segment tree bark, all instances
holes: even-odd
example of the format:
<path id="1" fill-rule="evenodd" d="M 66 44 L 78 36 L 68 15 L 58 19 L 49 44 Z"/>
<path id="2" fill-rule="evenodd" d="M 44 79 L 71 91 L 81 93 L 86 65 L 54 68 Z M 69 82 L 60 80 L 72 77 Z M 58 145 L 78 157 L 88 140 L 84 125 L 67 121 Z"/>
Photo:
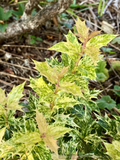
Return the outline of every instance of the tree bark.
<path id="1" fill-rule="evenodd" d="M 25 6 L 25 10 L 21 18 L 21 20 L 24 20 L 28 19 L 31 15 L 33 8 L 36 8 L 39 3 L 39 0 L 28 0 L 28 1 Z"/>
<path id="2" fill-rule="evenodd" d="M 54 4 L 49 6 L 48 6 L 39 11 L 35 16 L 30 16 L 29 18 L 25 19 L 27 18 L 23 18 L 19 20 L 8 25 L 8 27 L 7 27 L 5 32 L 1 33 L 0 31 L 0 42 L 2 42 L 7 39 L 9 39 L 16 36 L 20 35 L 29 31 L 34 30 L 41 26 L 42 25 L 48 20 L 61 13 L 65 11 L 69 6 L 72 2 L 72 0 L 57 0 L 59 1 Z M 31 11 L 31 8 L 28 12 L 24 12 L 28 14 L 27 15 L 29 15 Z M 34 1 L 32 0 L 28 0 L 32 2 Z M 26 17 L 28 16 L 24 16 Z"/>

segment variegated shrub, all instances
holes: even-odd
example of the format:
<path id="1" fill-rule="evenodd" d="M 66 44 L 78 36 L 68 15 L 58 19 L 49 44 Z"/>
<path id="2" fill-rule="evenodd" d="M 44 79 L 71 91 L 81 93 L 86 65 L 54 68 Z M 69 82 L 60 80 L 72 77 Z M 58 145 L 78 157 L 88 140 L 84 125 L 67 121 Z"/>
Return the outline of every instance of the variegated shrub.
<path id="1" fill-rule="evenodd" d="M 20 117 L 14 118 L 15 110 L 21 110 L 22 107 L 18 104 L 18 100 L 23 96 L 22 93 L 24 84 L 21 85 L 15 88 L 9 93 L 7 97 L 2 89 L 0 89 L 0 94 L 2 98 L 0 101 L 0 128 L 1 126 L 0 135 L 0 159 L 4 159 L 37 160 L 43 160 L 60 159 L 60 156 L 63 156 L 62 159 L 81 158 L 88 160 L 90 157 L 95 158 L 101 157 L 101 152 L 106 149 L 102 145 L 103 141 L 97 133 L 97 130 L 102 130 L 99 125 L 91 116 L 90 112 L 94 110 L 99 111 L 97 104 L 90 98 L 97 98 L 98 90 L 90 90 L 88 86 L 89 84 L 89 79 L 96 80 L 96 74 L 95 69 L 97 68 L 97 64 L 101 59 L 99 55 L 100 53 L 100 48 L 107 45 L 116 35 L 103 34 L 99 35 L 101 31 L 95 31 L 89 34 L 89 28 L 86 27 L 85 22 L 82 22 L 79 18 L 75 21 L 74 34 L 70 31 L 65 35 L 67 42 L 61 42 L 56 44 L 48 50 L 53 50 L 61 52 L 61 62 L 53 58 L 52 60 L 48 59 L 44 62 L 40 62 L 34 61 L 36 69 L 41 73 L 38 79 L 30 78 L 30 87 L 35 91 L 37 96 L 33 96 L 30 92 L 29 103 L 25 106 L 28 110 Z"/>

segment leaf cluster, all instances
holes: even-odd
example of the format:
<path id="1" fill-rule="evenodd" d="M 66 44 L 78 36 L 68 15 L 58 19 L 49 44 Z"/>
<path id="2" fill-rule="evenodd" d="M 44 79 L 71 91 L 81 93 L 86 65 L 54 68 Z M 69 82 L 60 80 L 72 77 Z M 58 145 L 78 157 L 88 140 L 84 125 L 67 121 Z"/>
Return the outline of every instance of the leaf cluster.
<path id="1" fill-rule="evenodd" d="M 118 135 L 117 129 L 119 120 L 117 121 L 110 121 L 108 117 L 101 118 L 100 114 L 99 105 L 103 103 L 106 99 L 96 102 L 91 99 L 93 98 L 97 99 L 98 91 L 89 89 L 89 79 L 96 80 L 96 72 L 97 66 L 100 61 L 100 48 L 107 45 L 116 35 L 99 35 L 100 31 L 95 31 L 89 34 L 89 28 L 86 27 L 85 22 L 82 22 L 79 18 L 75 21 L 74 34 L 70 31 L 65 36 L 67 41 L 56 44 L 48 50 L 55 50 L 61 52 L 62 61 L 60 62 L 56 59 L 48 59 L 44 62 L 40 62 L 34 61 L 35 67 L 40 73 L 40 77 L 35 79 L 31 77 L 30 80 L 30 87 L 35 91 L 36 95 L 34 96 L 30 93 L 28 103 L 22 107 L 23 103 L 20 105 L 17 101 L 24 95 L 22 94 L 24 83 L 18 86 L 13 88 L 11 92 L 6 96 L 4 91 L 0 88 L 0 93 L 3 98 L 0 101 L 0 109 L 1 107 L 0 116 L 0 159 L 39 160 L 49 159 L 50 160 L 54 159 L 55 160 L 60 159 L 60 155 L 64 159 L 71 159 L 75 156 L 78 159 L 109 159 L 109 157 L 106 153 L 106 150 L 103 144 L 105 142 L 102 138 L 105 134 L 109 134 L 112 136 Z M 16 110 L 22 110 L 22 115 L 15 119 L 14 115 Z M 116 128 L 112 129 L 107 126 L 114 123 Z M 93 111 L 96 116 L 96 119 L 92 117 Z M 110 109 L 107 104 L 109 102 L 106 102 L 106 108 Z"/>

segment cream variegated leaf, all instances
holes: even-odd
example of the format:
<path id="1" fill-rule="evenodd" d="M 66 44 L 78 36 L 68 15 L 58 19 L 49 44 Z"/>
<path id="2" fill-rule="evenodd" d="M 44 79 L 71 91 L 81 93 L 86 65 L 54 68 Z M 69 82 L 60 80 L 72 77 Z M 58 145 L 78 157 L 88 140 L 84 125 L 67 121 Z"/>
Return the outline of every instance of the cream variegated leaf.
<path id="1" fill-rule="evenodd" d="M 41 77 L 37 79 L 31 78 L 30 79 L 30 86 L 36 93 L 38 95 L 41 102 L 51 102 L 53 98 L 54 94 L 54 90 L 52 89 L 52 85 L 50 84 L 48 84 L 44 81 L 42 75 Z"/>
<path id="2" fill-rule="evenodd" d="M 118 35 L 106 34 L 102 34 L 104 35 L 99 35 L 92 38 L 87 42 L 86 46 L 87 48 L 91 47 L 96 48 L 100 48 L 107 45 L 110 41 L 116 37 Z"/>
<path id="3" fill-rule="evenodd" d="M 64 82 L 61 83 L 59 89 L 62 90 L 63 90 L 67 93 L 71 93 L 76 96 L 84 97 L 81 90 L 79 86 L 78 86 L 74 83 L 72 83 L 64 81 Z"/>
<path id="4" fill-rule="evenodd" d="M 116 35 L 105 34 L 103 35 L 99 35 L 92 38 L 87 42 L 86 47 L 84 51 L 86 55 L 87 55 L 91 58 L 95 65 L 96 65 L 97 61 L 99 58 L 100 51 L 99 50 L 100 48 L 107 45 L 110 41 L 116 37 Z"/>
<path id="5" fill-rule="evenodd" d="M 28 155 L 28 160 L 34 160 L 34 158 L 32 154 L 32 153 Z"/>
<path id="6" fill-rule="evenodd" d="M 54 126 L 54 123 L 53 125 L 49 125 L 48 128 L 48 132 L 49 130 L 48 135 L 52 136 L 56 139 L 60 138 L 62 136 L 66 133 L 71 131 L 73 129 L 62 126 Z"/>
<path id="7" fill-rule="evenodd" d="M 91 59 L 93 61 L 94 65 L 96 65 L 99 58 L 99 56 L 100 52 L 99 47 L 87 46 L 89 47 L 86 47 L 84 51 L 86 55 L 88 55 Z"/>
<path id="8" fill-rule="evenodd" d="M 67 40 L 67 42 L 69 42 L 73 44 L 75 46 L 77 53 L 80 53 L 81 51 L 81 45 L 78 41 L 76 36 L 75 36 L 70 30 L 66 36 L 65 34 L 65 36 Z"/>
<path id="9" fill-rule="evenodd" d="M 77 34 L 80 38 L 78 39 L 82 42 L 83 42 L 88 39 L 89 33 L 89 28 L 85 25 L 85 21 L 81 21 L 78 17 L 76 21 L 75 20 L 75 24 L 78 34 Z"/>
<path id="10" fill-rule="evenodd" d="M 0 105 L 0 115 L 4 114 L 5 112 L 5 107 L 2 105 Z"/>
<path id="11" fill-rule="evenodd" d="M 45 61 L 46 62 L 42 62 L 34 61 L 35 65 L 35 67 L 40 73 L 42 75 L 46 77 L 48 81 L 49 81 L 54 84 L 57 83 L 58 76 L 59 72 L 56 70 L 55 69 L 55 68 L 50 67 L 48 63 Z"/>
<path id="12" fill-rule="evenodd" d="M 0 130 L 0 145 L 2 143 L 2 139 L 5 133 L 6 127 L 5 127 L 1 129 Z"/>
<path id="13" fill-rule="evenodd" d="M 14 139 L 14 141 L 17 143 L 23 143 L 27 145 L 25 146 L 29 145 L 27 146 L 34 146 L 32 145 L 38 143 L 43 140 L 40 138 L 40 133 L 38 132 L 33 131 L 35 132 L 27 132 L 23 134 L 21 134 L 21 135 L 17 137 L 17 135 Z"/>
<path id="14" fill-rule="evenodd" d="M 78 41 L 75 35 L 70 31 L 69 31 L 68 35 L 66 35 L 67 42 L 61 42 L 56 44 L 50 48 L 48 49 L 53 50 L 54 50 L 64 53 L 68 54 L 71 58 L 72 59 L 76 59 L 77 60 L 79 56 L 79 55 L 81 52 L 81 45 Z"/>
<path id="15" fill-rule="evenodd" d="M 49 146 L 49 149 L 57 154 L 58 154 L 58 148 L 59 148 L 57 144 L 57 140 L 56 139 L 65 134 L 65 133 L 70 131 L 71 129 L 64 127 L 58 126 L 60 127 L 55 127 L 47 124 L 46 122 L 46 118 L 44 117 L 42 113 L 40 113 L 37 109 L 36 111 L 36 119 L 38 126 L 39 129 L 41 134 L 43 135 L 39 136 L 42 138 L 45 143 L 48 148 Z"/>
<path id="16" fill-rule="evenodd" d="M 73 98 L 67 97 L 60 97 L 56 102 L 54 108 L 60 108 L 73 107 L 75 105 L 80 103 L 80 102 Z"/>
<path id="17" fill-rule="evenodd" d="M 25 82 L 16 87 L 13 87 L 13 88 L 9 94 L 8 93 L 7 102 L 7 109 L 10 110 L 21 110 L 22 106 L 19 106 L 18 103 L 20 99 L 20 98 L 24 96 L 22 93 L 24 88 Z"/>
<path id="18" fill-rule="evenodd" d="M 89 36 L 88 38 L 90 39 L 95 36 L 99 34 L 100 34 L 101 31 L 93 31 Z"/>
<path id="19" fill-rule="evenodd" d="M 105 147 L 106 147 L 107 153 L 113 160 L 119 160 L 120 158 L 120 150 L 119 145 L 120 147 L 120 142 L 115 140 L 115 141 L 112 142 L 112 144 L 108 143 L 104 143 Z"/>
<path id="20" fill-rule="evenodd" d="M 6 101 L 7 103 L 7 98 L 5 94 L 5 91 L 0 88 L 0 95 L 1 99 L 0 97 L 0 103 L 1 105 L 5 105 Z"/>

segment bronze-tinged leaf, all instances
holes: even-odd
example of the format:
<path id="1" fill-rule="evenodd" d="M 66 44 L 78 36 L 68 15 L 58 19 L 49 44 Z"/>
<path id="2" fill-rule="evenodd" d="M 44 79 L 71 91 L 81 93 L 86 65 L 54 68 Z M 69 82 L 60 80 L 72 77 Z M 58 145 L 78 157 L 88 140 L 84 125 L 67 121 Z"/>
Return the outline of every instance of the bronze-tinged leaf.
<path id="1" fill-rule="evenodd" d="M 67 72 L 69 67 L 63 67 L 61 70 L 60 74 L 57 76 L 60 78 L 64 76 L 65 73 L 66 75 L 66 71 Z"/>
<path id="2" fill-rule="evenodd" d="M 37 109 L 36 112 L 36 119 L 38 126 L 38 127 L 40 131 L 40 133 L 46 133 L 47 132 L 47 128 L 48 124 L 47 125 L 46 120 L 42 113 L 40 113 Z"/>
<path id="3" fill-rule="evenodd" d="M 89 36 L 88 38 L 90 39 L 95 36 L 99 34 L 100 34 L 101 31 L 93 31 Z"/>
<path id="4" fill-rule="evenodd" d="M 47 147 L 48 145 L 49 149 L 57 154 L 58 154 L 58 148 L 59 148 L 57 144 L 57 139 L 56 141 L 53 137 L 46 134 L 46 135 L 43 139 Z"/>
<path id="5" fill-rule="evenodd" d="M 77 160 L 78 156 L 77 155 L 77 151 L 75 155 L 72 155 L 71 159 L 69 160 Z"/>
<path id="6" fill-rule="evenodd" d="M 78 33 L 80 37 L 81 38 L 79 38 L 81 42 L 84 42 L 87 38 L 88 40 L 89 31 L 89 27 L 88 29 L 85 23 L 85 21 L 81 21 L 78 17 L 77 20 L 75 22 L 76 24 L 75 25 Z"/>

